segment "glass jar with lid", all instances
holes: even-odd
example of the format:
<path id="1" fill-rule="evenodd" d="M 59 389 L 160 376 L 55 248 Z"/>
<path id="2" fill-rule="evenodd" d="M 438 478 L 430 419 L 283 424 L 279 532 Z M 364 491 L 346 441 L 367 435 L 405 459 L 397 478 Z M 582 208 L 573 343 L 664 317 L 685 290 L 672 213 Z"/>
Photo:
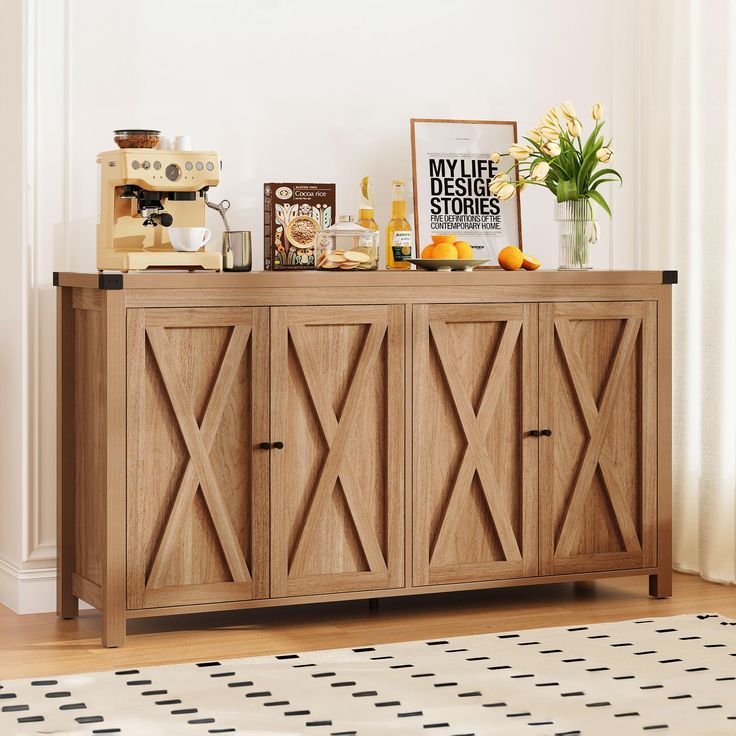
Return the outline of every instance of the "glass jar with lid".
<path id="1" fill-rule="evenodd" d="M 318 270 L 348 271 L 355 270 L 376 270 L 378 266 L 378 232 L 360 226 L 355 222 L 355 217 L 348 215 L 340 215 L 337 223 L 319 232 L 316 241 L 315 263 Z"/>

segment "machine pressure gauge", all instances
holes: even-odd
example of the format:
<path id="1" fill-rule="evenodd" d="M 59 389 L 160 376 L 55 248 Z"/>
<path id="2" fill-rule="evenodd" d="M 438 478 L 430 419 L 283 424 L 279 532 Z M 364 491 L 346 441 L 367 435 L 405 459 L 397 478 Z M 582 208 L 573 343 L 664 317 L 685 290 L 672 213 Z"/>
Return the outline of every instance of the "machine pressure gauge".
<path id="1" fill-rule="evenodd" d="M 167 166 L 165 170 L 165 174 L 168 179 L 173 182 L 178 181 L 181 176 L 181 168 L 177 164 L 173 163 Z"/>

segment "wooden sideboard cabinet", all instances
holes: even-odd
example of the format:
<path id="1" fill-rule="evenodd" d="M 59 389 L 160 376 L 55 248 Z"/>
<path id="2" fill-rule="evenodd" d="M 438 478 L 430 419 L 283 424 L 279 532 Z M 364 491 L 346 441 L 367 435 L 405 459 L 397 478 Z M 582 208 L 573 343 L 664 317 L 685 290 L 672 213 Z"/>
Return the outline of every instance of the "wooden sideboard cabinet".
<path id="1" fill-rule="evenodd" d="M 482 271 L 473 273 L 431 273 L 55 274 L 58 302 L 58 614 L 66 619 L 77 615 L 79 598 L 102 611 L 102 644 L 122 646 L 128 618 L 587 579 L 617 575 L 649 575 L 652 596 L 671 595 L 671 288 L 676 272 L 620 271 L 511 273 Z"/>

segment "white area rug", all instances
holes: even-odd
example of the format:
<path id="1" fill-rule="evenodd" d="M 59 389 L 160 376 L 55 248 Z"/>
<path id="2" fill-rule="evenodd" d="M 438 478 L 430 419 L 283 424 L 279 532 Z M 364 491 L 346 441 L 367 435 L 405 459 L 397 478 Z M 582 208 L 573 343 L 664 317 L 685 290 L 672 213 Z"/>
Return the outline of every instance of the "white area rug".
<path id="1" fill-rule="evenodd" d="M 736 735 L 736 622 L 712 613 L 675 617 L 392 644 L 336 650 L 2 682 L 0 689 L 0 735 L 9 736 L 36 734 L 120 734 L 128 736 L 231 734 L 313 734 L 317 736 L 381 736 L 388 734 L 435 736 L 537 735 L 684 734 L 691 736 Z"/>

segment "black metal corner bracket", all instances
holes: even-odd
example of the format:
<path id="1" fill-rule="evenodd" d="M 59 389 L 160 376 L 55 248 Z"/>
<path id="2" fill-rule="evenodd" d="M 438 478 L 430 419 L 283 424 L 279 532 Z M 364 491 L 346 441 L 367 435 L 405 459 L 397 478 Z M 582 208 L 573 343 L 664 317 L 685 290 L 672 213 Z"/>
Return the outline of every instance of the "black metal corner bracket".
<path id="1" fill-rule="evenodd" d="M 123 274 L 119 273 L 105 273 L 101 272 L 99 275 L 99 289 L 108 290 L 119 290 L 123 289 Z"/>
<path id="2" fill-rule="evenodd" d="M 678 284 L 678 270 L 664 270 L 662 273 L 662 284 Z"/>

